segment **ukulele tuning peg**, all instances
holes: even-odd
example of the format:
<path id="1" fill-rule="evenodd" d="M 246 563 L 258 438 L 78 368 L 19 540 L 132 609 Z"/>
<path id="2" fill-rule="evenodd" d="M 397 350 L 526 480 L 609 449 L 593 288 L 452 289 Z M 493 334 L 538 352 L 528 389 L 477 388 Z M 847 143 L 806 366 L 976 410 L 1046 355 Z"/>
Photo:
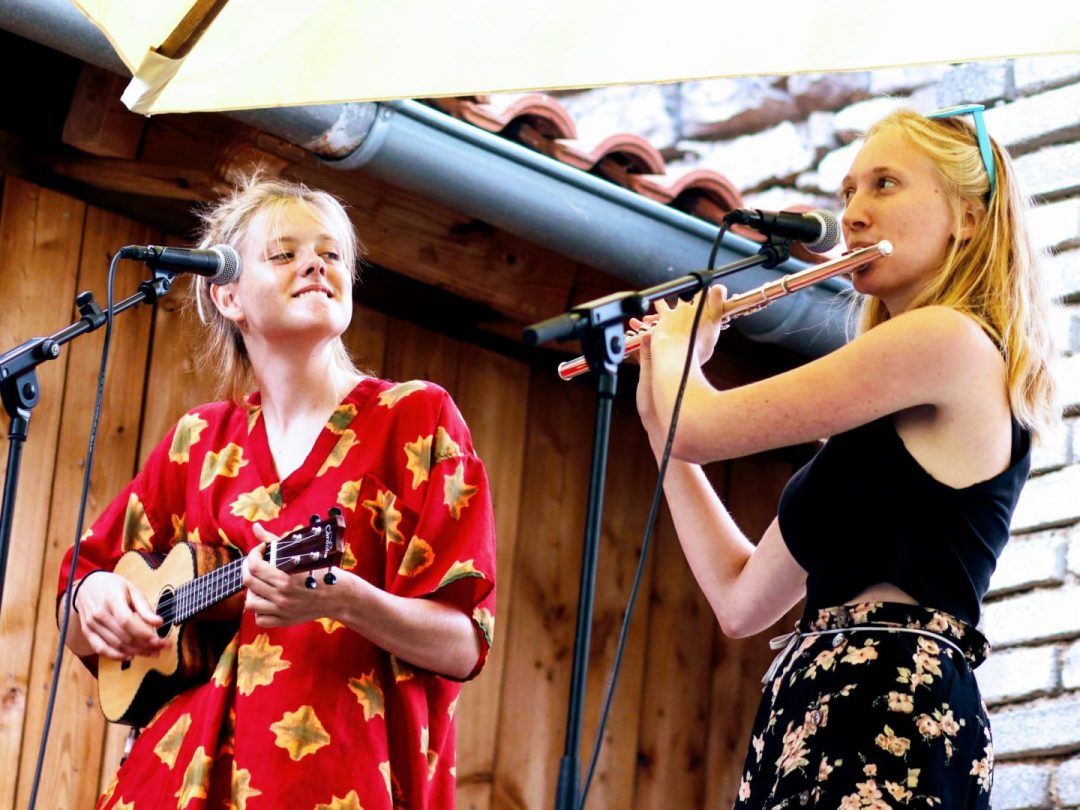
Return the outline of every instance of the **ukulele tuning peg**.
<path id="1" fill-rule="evenodd" d="M 305 587 L 309 589 L 314 590 L 317 586 L 317 582 L 313 575 L 308 575 L 304 581 Z"/>
<path id="2" fill-rule="evenodd" d="M 339 507 L 335 506 L 329 509 L 328 513 L 331 518 L 336 518 L 342 516 L 342 511 Z"/>
<path id="3" fill-rule="evenodd" d="M 314 515 L 311 515 L 309 520 L 312 525 L 316 525 L 320 522 L 320 518 L 318 515 L 312 514 Z"/>
<path id="4" fill-rule="evenodd" d="M 323 578 L 324 583 L 329 586 L 331 586 L 335 584 L 337 580 L 336 575 L 331 571 L 327 571 Z"/>

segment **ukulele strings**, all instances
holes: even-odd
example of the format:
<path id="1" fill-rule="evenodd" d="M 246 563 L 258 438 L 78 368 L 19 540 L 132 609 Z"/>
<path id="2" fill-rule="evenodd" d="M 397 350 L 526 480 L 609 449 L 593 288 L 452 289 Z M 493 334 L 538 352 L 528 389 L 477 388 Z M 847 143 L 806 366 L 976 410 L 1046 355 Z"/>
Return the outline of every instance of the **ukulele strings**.
<path id="1" fill-rule="evenodd" d="M 157 611 L 166 624 L 173 624 L 186 619 L 225 597 L 239 590 L 244 559 L 242 558 L 230 562 L 205 574 L 182 584 L 162 598 Z M 278 568 L 291 559 L 295 560 L 297 556 L 289 556 L 294 549 L 310 543 L 312 534 L 293 538 L 288 535 L 277 543 Z"/>

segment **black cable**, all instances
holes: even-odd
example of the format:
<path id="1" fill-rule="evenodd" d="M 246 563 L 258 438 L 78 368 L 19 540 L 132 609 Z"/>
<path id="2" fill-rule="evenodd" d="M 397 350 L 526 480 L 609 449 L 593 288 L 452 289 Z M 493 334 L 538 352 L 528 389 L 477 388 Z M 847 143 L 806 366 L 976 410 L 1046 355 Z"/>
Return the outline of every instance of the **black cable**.
<path id="1" fill-rule="evenodd" d="M 121 257 L 119 251 L 111 259 L 108 274 L 105 332 L 98 378 L 98 384 L 85 462 L 83 483 L 72 555 L 67 585 L 63 596 L 64 604 L 46 714 L 39 747 L 28 810 L 34 810 L 53 714 L 70 615 L 72 590 L 78 561 L 93 464 L 95 446 L 102 404 L 107 364 L 111 340 L 114 297 L 114 281 L 116 268 Z"/>
<path id="2" fill-rule="evenodd" d="M 633 612 L 640 589 L 663 494 L 663 484 L 672 448 L 679 415 L 694 355 L 695 342 L 708 291 L 703 279 L 703 284 L 689 337 L 688 349 L 673 409 L 672 416 L 659 469 L 657 482 L 644 534 L 640 556 L 623 620 L 615 652 L 612 672 L 605 695 L 592 752 L 577 810 L 583 810 L 585 802 L 602 746 L 604 728 L 609 714 L 622 661 Z M 720 228 L 713 243 L 708 262 L 708 271 L 713 270 L 721 239 L 728 227 L 725 222 Z"/>
<path id="3" fill-rule="evenodd" d="M 715 263 L 723 235 L 728 231 L 729 226 L 727 222 L 723 221 L 712 244 L 707 265 L 708 270 L 712 271 L 715 267 Z"/>

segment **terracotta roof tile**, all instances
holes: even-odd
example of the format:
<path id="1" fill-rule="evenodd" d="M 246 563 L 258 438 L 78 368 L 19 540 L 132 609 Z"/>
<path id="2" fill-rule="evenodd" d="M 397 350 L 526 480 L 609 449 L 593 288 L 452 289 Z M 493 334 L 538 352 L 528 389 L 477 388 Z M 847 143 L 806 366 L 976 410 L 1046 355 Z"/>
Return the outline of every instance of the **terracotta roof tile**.
<path id="1" fill-rule="evenodd" d="M 428 103 L 444 112 L 490 132 L 499 133 L 508 128 L 515 122 L 526 122 L 547 138 L 575 138 L 577 134 L 575 124 L 568 112 L 553 98 L 544 94 L 530 93 L 526 94 L 501 94 L 493 98 L 486 96 L 430 99 Z"/>
<path id="2" fill-rule="evenodd" d="M 661 153 L 645 139 L 632 133 L 591 133 L 578 138 L 578 130 L 568 111 L 553 97 L 539 93 L 431 99 L 426 102 L 446 113 L 490 132 L 502 135 L 574 168 L 600 176 L 651 199 L 717 223 L 727 212 L 742 205 L 741 193 L 728 178 L 716 171 L 697 168 L 670 171 Z"/>

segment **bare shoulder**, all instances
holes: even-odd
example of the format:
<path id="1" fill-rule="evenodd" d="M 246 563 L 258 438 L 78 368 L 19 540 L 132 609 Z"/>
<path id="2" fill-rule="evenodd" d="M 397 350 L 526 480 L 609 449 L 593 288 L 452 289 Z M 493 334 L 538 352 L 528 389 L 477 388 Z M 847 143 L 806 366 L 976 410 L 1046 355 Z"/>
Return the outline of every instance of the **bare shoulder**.
<path id="1" fill-rule="evenodd" d="M 862 338 L 871 338 L 868 342 L 890 344 L 903 351 L 912 354 L 917 361 L 931 364 L 941 371 L 965 377 L 975 374 L 1004 374 L 1004 360 L 998 347 L 980 324 L 974 317 L 948 306 L 934 305 L 914 309 L 894 317 L 866 333 Z"/>
<path id="2" fill-rule="evenodd" d="M 945 343 L 977 350 L 988 350 L 996 354 L 998 350 L 986 332 L 974 317 L 952 307 L 941 305 L 931 305 L 910 310 L 892 318 L 876 328 L 903 334 L 924 342 L 927 346 L 934 343 Z"/>

